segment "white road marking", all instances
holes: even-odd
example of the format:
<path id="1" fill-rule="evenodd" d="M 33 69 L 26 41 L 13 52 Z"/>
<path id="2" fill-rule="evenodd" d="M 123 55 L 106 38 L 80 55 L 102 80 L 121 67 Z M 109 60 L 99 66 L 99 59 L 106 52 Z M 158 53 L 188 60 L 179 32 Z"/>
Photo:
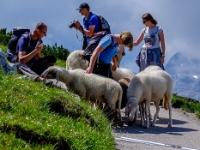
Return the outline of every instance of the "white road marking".
<path id="1" fill-rule="evenodd" d="M 149 141 L 141 140 L 130 138 L 125 137 L 121 137 L 119 138 L 115 138 L 115 140 L 122 141 L 130 142 L 135 143 L 140 143 L 149 145 L 153 145 L 167 147 L 176 148 L 184 150 L 199 150 L 197 149 L 196 149 L 185 147 L 180 146 L 176 145 L 172 145 L 161 143 Z"/>

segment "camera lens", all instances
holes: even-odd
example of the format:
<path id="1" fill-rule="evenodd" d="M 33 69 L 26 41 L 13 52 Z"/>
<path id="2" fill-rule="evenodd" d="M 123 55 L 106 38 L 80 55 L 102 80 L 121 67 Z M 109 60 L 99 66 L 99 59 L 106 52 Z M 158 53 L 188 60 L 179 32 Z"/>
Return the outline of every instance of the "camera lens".
<path id="1" fill-rule="evenodd" d="M 72 22 L 69 26 L 69 28 L 71 28 L 75 26 L 76 26 L 74 22 Z"/>

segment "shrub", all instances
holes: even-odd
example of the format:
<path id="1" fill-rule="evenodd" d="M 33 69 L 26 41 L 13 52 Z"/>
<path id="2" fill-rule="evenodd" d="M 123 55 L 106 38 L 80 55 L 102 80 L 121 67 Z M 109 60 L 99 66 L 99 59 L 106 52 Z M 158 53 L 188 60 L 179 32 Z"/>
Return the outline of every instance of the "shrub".
<path id="1" fill-rule="evenodd" d="M 0 44 L 7 45 L 10 38 L 11 38 L 12 32 L 6 33 L 7 28 L 6 30 L 6 28 L 2 28 L 1 30 L 0 28 Z"/>
<path id="2" fill-rule="evenodd" d="M 62 60 L 66 60 L 66 59 L 70 53 L 68 50 L 68 49 L 63 48 L 62 44 L 61 46 L 57 46 L 57 43 L 54 43 L 56 44 L 52 46 L 52 47 L 48 45 L 44 47 L 44 49 L 42 51 L 42 55 L 44 56 L 53 55 L 57 58 Z"/>

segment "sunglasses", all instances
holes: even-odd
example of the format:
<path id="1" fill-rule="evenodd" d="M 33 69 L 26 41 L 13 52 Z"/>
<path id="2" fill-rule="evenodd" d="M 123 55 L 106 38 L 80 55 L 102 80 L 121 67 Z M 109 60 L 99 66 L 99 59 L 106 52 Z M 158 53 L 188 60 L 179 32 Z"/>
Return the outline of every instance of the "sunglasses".
<path id="1" fill-rule="evenodd" d="M 143 20 L 143 24 L 147 23 L 146 22 L 146 20 Z"/>
<path id="2" fill-rule="evenodd" d="M 45 36 L 46 34 L 47 33 L 41 30 L 39 31 L 42 32 Z"/>
<path id="3" fill-rule="evenodd" d="M 80 13 L 83 8 L 80 8 L 79 10 L 79 14 Z"/>

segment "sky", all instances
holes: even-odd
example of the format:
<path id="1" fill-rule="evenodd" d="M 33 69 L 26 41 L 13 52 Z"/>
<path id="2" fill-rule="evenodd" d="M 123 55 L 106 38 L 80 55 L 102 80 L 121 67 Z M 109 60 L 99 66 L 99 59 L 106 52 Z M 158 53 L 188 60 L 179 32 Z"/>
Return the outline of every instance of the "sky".
<path id="1" fill-rule="evenodd" d="M 142 29 L 145 27 L 142 22 L 141 16 L 146 13 L 151 13 L 154 18 L 158 21 L 158 26 L 162 27 L 164 32 L 166 48 L 165 66 L 170 58 L 177 52 L 183 52 L 187 53 L 187 56 L 191 58 L 196 57 L 200 57 L 199 53 L 200 47 L 200 33 L 199 28 L 200 20 L 199 22 L 200 10 L 199 8 L 200 4 L 200 0 L 127 0 L 102 0 L 104 1 L 96 0 L 59 0 L 55 1 L 47 0 L 36 0 L 32 1 L 28 0 L 0 0 L 0 28 L 7 28 L 7 32 L 11 31 L 16 26 L 22 26 L 27 27 L 33 30 L 36 24 L 41 21 L 47 24 L 48 28 L 47 36 L 43 38 L 45 44 L 53 45 L 56 43 L 62 45 L 70 51 L 70 52 L 81 49 L 82 43 L 82 35 L 74 29 L 70 29 L 68 26 L 73 20 L 77 19 L 82 23 L 83 16 L 76 10 L 82 2 L 87 2 L 90 6 L 91 12 L 103 16 L 110 24 L 112 33 L 119 33 L 122 31 L 130 31 L 133 35 L 135 41 L 137 39 Z M 136 73 L 137 73 L 139 69 L 135 62 L 136 57 L 141 49 L 143 42 L 135 48 L 131 52 L 126 49 L 126 54 L 123 59 L 120 67 L 127 68 Z M 77 33 L 78 39 L 76 36 Z"/>

